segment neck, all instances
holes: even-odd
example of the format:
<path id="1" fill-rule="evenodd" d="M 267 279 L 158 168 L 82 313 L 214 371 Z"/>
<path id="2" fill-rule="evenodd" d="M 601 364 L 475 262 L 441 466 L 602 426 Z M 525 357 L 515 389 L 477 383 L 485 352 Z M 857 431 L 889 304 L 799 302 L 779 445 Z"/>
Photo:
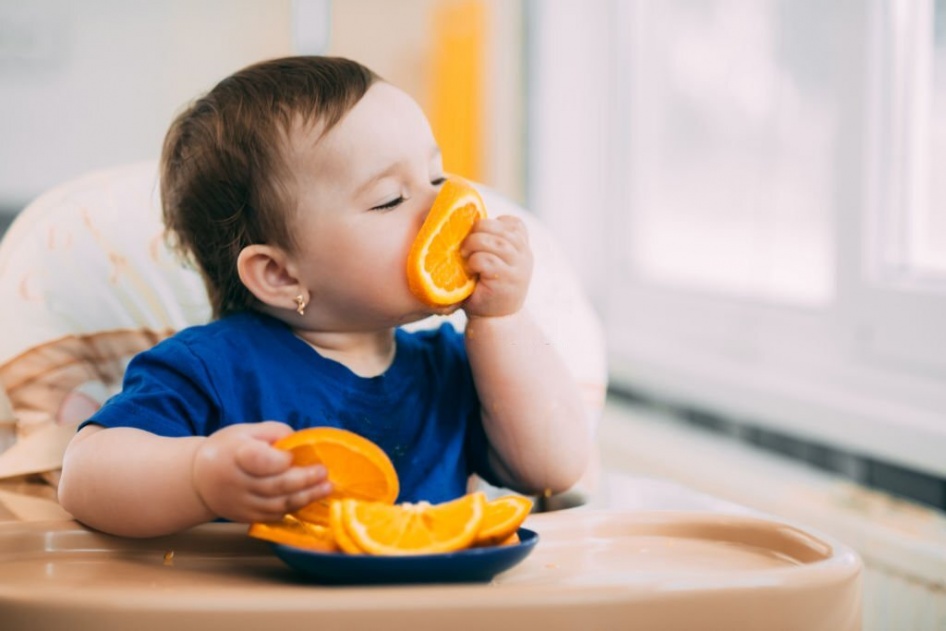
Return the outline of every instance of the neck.
<path id="1" fill-rule="evenodd" d="M 392 364 L 396 350 L 394 329 L 369 332 L 329 332 L 295 329 L 295 335 L 310 345 L 322 356 L 341 363 L 357 375 L 363 377 L 373 377 L 384 373 Z"/>

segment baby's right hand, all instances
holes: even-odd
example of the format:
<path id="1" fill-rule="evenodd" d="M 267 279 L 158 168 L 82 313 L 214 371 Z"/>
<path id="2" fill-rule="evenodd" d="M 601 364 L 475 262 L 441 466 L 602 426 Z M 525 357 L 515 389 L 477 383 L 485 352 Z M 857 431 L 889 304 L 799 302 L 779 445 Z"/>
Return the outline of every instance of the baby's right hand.
<path id="1" fill-rule="evenodd" d="M 272 447 L 272 442 L 294 431 L 289 426 L 279 422 L 267 421 L 225 427 L 206 438 L 195 453 L 192 474 L 192 483 L 196 493 L 210 511 L 217 516 L 238 522 L 278 522 L 285 513 L 292 512 L 329 494 L 332 489 L 324 466 L 292 467 L 292 454 Z"/>

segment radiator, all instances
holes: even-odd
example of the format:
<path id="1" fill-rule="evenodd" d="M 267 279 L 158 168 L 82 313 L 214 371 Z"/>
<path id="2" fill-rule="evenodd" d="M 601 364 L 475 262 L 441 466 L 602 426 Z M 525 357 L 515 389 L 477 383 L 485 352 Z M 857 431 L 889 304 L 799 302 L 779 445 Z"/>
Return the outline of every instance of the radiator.
<path id="1" fill-rule="evenodd" d="M 704 496 L 707 507 L 716 502 L 763 512 L 841 541 L 859 552 L 865 565 L 863 581 L 863 631 L 946 631 L 946 514 L 895 498 L 788 459 L 762 451 L 714 433 L 677 422 L 656 410 L 622 403 L 609 403 L 598 430 L 603 471 L 670 481 Z M 660 498 L 648 498 L 636 506 L 677 508 L 681 506 L 660 506 Z M 611 505 L 620 505 L 621 498 L 610 497 Z M 626 502 L 629 490 L 618 490 Z"/>
<path id="2" fill-rule="evenodd" d="M 895 570 L 874 564 L 868 564 L 865 573 L 863 590 L 864 604 L 864 631 L 897 630 L 946 630 L 946 591 L 940 586 L 925 579 L 901 574 Z"/>

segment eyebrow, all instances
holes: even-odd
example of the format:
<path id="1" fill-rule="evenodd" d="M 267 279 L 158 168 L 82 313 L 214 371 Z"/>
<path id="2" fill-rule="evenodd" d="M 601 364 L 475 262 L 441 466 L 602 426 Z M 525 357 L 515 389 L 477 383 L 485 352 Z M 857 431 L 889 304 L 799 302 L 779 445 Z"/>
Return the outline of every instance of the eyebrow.
<path id="1" fill-rule="evenodd" d="M 361 194 L 377 182 L 391 175 L 403 166 L 406 161 L 400 160 L 389 165 L 366 179 L 362 184 L 358 186 L 355 192 L 356 196 Z M 430 153 L 430 161 L 442 155 L 441 149 L 438 145 L 434 145 Z"/>

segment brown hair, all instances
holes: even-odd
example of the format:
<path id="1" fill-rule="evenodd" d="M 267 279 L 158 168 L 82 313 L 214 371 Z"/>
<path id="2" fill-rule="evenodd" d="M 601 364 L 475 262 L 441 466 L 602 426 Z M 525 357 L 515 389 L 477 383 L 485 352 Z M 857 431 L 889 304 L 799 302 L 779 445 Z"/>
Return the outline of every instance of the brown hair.
<path id="1" fill-rule="evenodd" d="M 249 308 L 257 301 L 239 280 L 236 264 L 240 251 L 250 244 L 267 243 L 292 251 L 294 244 L 287 220 L 289 211 L 295 207 L 294 191 L 286 158 L 287 139 L 294 124 L 322 124 L 322 134 L 338 123 L 380 77 L 367 68 L 348 59 L 327 57 L 291 57 L 262 62 L 245 68 L 217 84 L 209 93 L 192 103 L 173 121 L 165 139 L 161 157 L 160 182 L 164 222 L 173 247 L 197 265 L 207 289 L 214 318 Z"/>

